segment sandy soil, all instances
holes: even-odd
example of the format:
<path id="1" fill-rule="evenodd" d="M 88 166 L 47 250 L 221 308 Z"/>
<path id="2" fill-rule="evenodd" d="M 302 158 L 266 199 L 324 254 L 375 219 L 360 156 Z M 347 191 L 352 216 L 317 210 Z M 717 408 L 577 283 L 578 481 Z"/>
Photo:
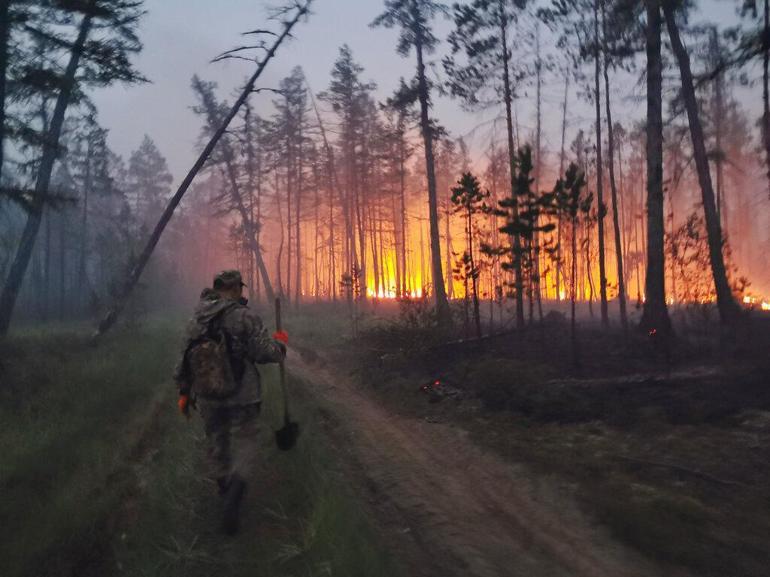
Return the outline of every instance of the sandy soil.
<path id="1" fill-rule="evenodd" d="M 614 542 L 607 533 L 584 517 L 570 497 L 570 488 L 553 479 L 539 478 L 520 464 L 506 462 L 476 446 L 460 428 L 392 414 L 345 377 L 335 373 L 317 355 L 291 352 L 286 362 L 290 372 L 304 381 L 307 393 L 316 400 L 324 428 L 335 444 L 352 488 L 360 494 L 371 509 L 390 548 L 398 556 L 411 576 L 537 576 L 553 575 L 603 577 L 657 575 L 661 572 L 634 552 Z"/>

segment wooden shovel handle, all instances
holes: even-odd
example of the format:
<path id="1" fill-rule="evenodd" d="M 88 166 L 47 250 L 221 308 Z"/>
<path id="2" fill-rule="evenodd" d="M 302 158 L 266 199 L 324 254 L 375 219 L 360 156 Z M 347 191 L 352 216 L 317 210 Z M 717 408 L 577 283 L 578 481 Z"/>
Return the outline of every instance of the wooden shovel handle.
<path id="1" fill-rule="evenodd" d="M 286 376 L 284 360 L 279 361 L 280 378 L 284 407 L 284 420 L 286 424 L 290 421 L 289 412 L 289 405 L 286 380 Z M 276 330 L 278 331 L 282 330 L 281 305 L 281 298 L 275 298 L 275 312 Z"/>
<path id="2" fill-rule="evenodd" d="M 276 330 L 278 331 L 282 330 L 281 306 L 281 299 L 276 297 L 275 302 L 275 314 Z"/>

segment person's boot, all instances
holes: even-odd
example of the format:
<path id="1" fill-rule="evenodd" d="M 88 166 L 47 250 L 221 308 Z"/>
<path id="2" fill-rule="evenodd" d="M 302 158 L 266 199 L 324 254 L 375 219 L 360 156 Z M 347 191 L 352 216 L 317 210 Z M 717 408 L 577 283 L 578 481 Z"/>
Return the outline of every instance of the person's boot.
<path id="1" fill-rule="evenodd" d="M 229 535 L 233 535 L 238 532 L 239 524 L 239 507 L 245 491 L 245 483 L 238 474 L 233 474 L 230 481 L 224 496 L 223 527 L 224 532 Z"/>

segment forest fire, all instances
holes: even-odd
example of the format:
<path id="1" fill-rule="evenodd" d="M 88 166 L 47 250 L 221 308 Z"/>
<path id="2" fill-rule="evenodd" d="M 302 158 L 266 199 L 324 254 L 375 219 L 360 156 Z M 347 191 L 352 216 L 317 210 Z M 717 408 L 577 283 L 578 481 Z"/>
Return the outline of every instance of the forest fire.
<path id="1" fill-rule="evenodd" d="M 0 0 L 0 565 L 0 577 L 75 575 L 186 577 L 192 575 L 539 576 L 767 576 L 770 563 L 770 103 L 770 0 L 332 0 L 193 1 L 189 0 Z"/>

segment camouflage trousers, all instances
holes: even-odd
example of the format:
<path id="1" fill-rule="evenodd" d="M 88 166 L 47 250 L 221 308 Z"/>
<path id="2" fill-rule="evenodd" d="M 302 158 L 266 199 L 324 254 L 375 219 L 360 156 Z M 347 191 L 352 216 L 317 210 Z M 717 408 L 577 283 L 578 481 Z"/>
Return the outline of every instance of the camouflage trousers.
<path id="1" fill-rule="evenodd" d="M 243 479 L 249 478 L 256 464 L 257 450 L 256 437 L 258 433 L 257 420 L 260 410 L 260 403 L 232 406 L 219 406 L 199 401 L 199 410 L 203 419 L 206 438 L 209 476 L 220 483 L 229 481 L 235 472 Z"/>

